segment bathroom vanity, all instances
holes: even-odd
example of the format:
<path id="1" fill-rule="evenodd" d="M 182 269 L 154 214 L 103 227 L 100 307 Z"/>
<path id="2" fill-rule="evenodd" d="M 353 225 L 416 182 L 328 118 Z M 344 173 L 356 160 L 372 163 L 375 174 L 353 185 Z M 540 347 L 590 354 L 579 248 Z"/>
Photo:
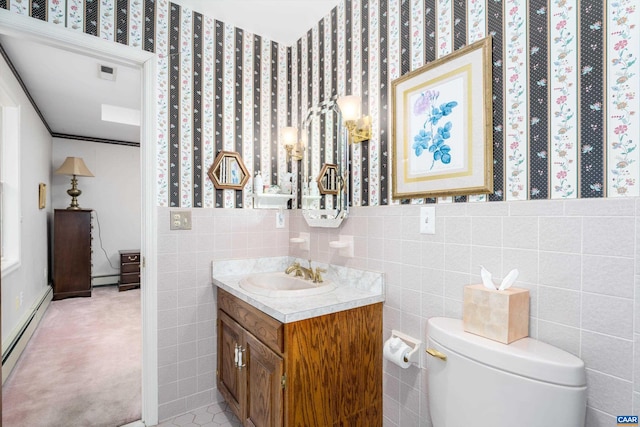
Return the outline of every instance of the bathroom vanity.
<path id="1" fill-rule="evenodd" d="M 218 344 L 217 387 L 244 426 L 382 426 L 382 308 L 383 295 L 381 283 L 379 292 L 338 286 L 330 292 L 310 297 L 276 298 L 250 294 L 241 288 L 242 275 L 218 277 L 214 274 L 214 282 L 217 286 L 218 316 Z"/>

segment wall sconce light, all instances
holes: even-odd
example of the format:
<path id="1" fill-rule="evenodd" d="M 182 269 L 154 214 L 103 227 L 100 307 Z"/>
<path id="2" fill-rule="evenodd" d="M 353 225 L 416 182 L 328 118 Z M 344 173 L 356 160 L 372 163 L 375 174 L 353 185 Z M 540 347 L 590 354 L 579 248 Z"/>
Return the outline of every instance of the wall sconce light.
<path id="1" fill-rule="evenodd" d="M 298 161 L 303 159 L 304 146 L 298 139 L 298 129 L 294 127 L 285 127 L 280 129 L 280 140 L 287 153 L 287 162 L 294 160 Z"/>
<path id="2" fill-rule="evenodd" d="M 55 172 L 55 174 L 66 175 L 72 176 L 71 182 L 72 188 L 68 189 L 67 192 L 72 198 L 70 206 L 66 209 L 73 210 L 77 210 L 81 209 L 76 198 L 79 197 L 82 192 L 77 187 L 77 176 L 95 177 L 90 171 L 89 171 L 82 158 L 72 157 L 67 157 L 63 163 Z"/>
<path id="3" fill-rule="evenodd" d="M 362 117 L 361 111 L 362 107 L 361 97 L 353 95 L 339 97 L 337 101 L 345 126 L 349 133 L 349 143 L 359 143 L 363 141 L 367 141 L 371 139 L 371 120 L 370 116 L 366 116 Z"/>

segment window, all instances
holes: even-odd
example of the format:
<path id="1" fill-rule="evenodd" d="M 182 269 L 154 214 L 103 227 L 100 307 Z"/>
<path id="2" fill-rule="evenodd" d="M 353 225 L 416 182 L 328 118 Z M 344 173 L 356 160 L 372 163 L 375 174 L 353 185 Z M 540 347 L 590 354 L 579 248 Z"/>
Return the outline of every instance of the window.
<path id="1" fill-rule="evenodd" d="M 14 102 L 0 82 L 0 210 L 1 252 L 2 276 L 20 267 L 20 174 L 20 158 L 19 154 L 20 146 L 20 109 Z"/>

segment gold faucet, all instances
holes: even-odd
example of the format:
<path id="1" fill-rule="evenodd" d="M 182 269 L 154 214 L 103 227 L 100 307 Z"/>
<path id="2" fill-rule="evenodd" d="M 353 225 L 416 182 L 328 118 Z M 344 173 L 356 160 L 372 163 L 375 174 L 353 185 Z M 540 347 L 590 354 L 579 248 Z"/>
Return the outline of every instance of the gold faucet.
<path id="1" fill-rule="evenodd" d="M 285 274 L 288 274 L 295 273 L 294 276 L 297 277 L 303 277 L 303 273 L 302 268 L 298 262 L 295 262 L 285 270 Z"/>
<path id="2" fill-rule="evenodd" d="M 311 260 L 308 260 L 309 264 L 309 268 L 302 267 L 298 262 L 295 262 L 285 270 L 285 274 L 289 274 L 294 273 L 294 277 L 302 277 L 306 280 L 312 280 L 313 283 L 319 283 L 323 282 L 321 274 L 327 270 L 322 269 L 318 267 L 314 270 L 311 265 Z"/>

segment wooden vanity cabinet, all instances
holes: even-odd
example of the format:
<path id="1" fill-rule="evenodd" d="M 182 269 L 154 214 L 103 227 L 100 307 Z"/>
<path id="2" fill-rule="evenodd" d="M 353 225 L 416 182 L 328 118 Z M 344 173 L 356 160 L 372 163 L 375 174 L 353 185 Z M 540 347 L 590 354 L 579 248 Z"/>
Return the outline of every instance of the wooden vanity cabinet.
<path id="1" fill-rule="evenodd" d="M 282 411 L 283 395 L 282 380 L 283 362 L 282 357 L 266 346 L 221 310 L 219 310 L 218 327 L 219 340 L 218 355 L 218 389 L 225 398 L 233 412 L 246 425 L 259 427 L 274 426 L 282 426 Z"/>
<path id="2" fill-rule="evenodd" d="M 283 324 L 218 287 L 218 349 L 217 382 L 219 390 L 244 426 L 269 427 L 294 426 L 298 427 L 325 426 L 374 427 L 382 425 L 382 303 L 374 304 L 290 323 Z M 238 345 L 241 356 L 236 359 Z"/>

